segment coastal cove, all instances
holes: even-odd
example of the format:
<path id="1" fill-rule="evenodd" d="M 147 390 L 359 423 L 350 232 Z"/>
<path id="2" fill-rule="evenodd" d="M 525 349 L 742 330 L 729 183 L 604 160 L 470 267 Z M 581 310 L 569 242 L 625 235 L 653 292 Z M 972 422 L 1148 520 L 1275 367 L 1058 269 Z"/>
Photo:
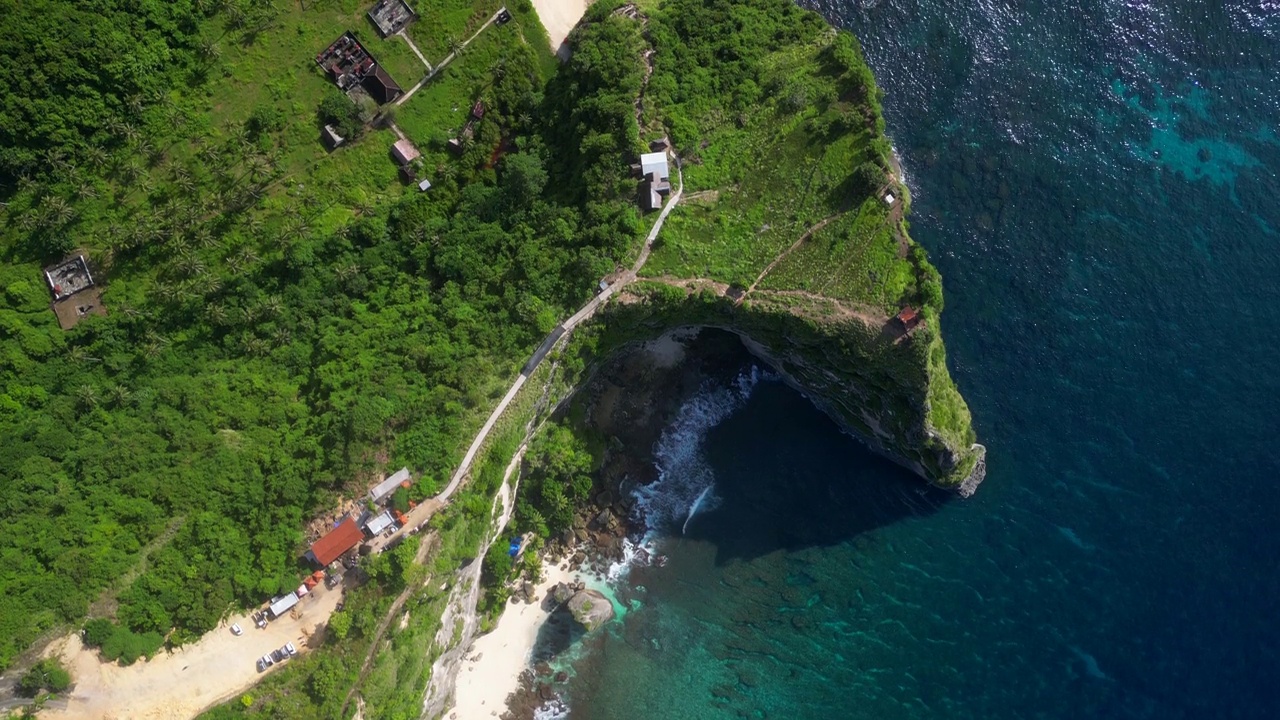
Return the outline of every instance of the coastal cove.
<path id="1" fill-rule="evenodd" d="M 1247 3 L 1204 18 L 1190 3 L 1163 2 L 1149 14 L 1136 8 L 1089 9 L 1035 3 L 1013 11 L 949 3 L 823 4 L 824 15 L 858 34 L 885 91 L 885 111 L 913 196 L 913 235 L 931 250 L 948 284 L 948 309 L 943 318 L 953 370 L 992 456 L 987 481 L 970 500 L 929 503 L 900 469 L 868 453 L 794 391 L 767 379 L 680 447 L 701 466 L 665 469 L 714 481 L 724 501 L 666 528 L 657 546 L 667 565 L 634 568 L 618 593 L 634 610 L 564 657 L 573 678 L 561 685 L 571 718 L 645 718 L 828 717 L 1269 717 L 1278 700 L 1269 678 L 1280 636 L 1270 605 L 1278 595 L 1274 443 L 1280 387 L 1272 337 L 1280 331 L 1277 238 L 1280 149 L 1272 129 L 1280 119 L 1280 29 L 1260 5 Z M 822 534 L 810 507 L 789 508 L 780 487 L 817 500 L 844 500 L 883 521 L 845 516 L 848 534 L 812 544 L 784 539 Z M 739 369 L 730 369 L 707 392 L 733 392 Z M 732 501 L 742 487 L 771 511 Z M 900 500 L 882 496 L 885 486 L 905 489 Z"/>
<path id="2" fill-rule="evenodd" d="M 0 718 L 32 708 L 49 717 L 317 720 L 695 720 L 875 718 L 1269 718 L 1279 706 L 1280 622 L 1276 622 L 1280 456 L 1280 18 L 1272 0 L 1235 0 L 1211 10 L 1189 2 L 970 4 L 952 0 L 377 0 L 170 2 L 131 6 L 51 0 L 3 14 L 7 35 L 42 52 L 0 57 L 26 84 L 0 96 L 0 500 L 8 510 L 0 538 Z M 102 64 L 87 48 L 117 48 L 143 65 Z M 60 83 L 54 66 L 94 82 Z"/>

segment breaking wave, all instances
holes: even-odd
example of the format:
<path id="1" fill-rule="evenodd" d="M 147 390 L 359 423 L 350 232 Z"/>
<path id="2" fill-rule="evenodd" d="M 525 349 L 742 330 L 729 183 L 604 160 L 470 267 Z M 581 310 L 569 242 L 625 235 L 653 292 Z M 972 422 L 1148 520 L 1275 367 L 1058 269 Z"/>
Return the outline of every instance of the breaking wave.
<path id="1" fill-rule="evenodd" d="M 663 431 L 653 452 L 659 479 L 634 491 L 635 503 L 631 512 L 632 519 L 645 529 L 639 537 L 624 539 L 623 559 L 610 567 L 608 576 L 611 581 L 621 580 L 631 566 L 651 564 L 657 557 L 656 541 L 661 537 L 683 533 L 695 515 L 715 509 L 719 502 L 715 492 L 715 476 L 703 453 L 703 444 L 707 433 L 745 405 L 759 382 L 775 378 L 754 365 L 727 386 L 709 384 L 683 405 L 672 423 Z"/>

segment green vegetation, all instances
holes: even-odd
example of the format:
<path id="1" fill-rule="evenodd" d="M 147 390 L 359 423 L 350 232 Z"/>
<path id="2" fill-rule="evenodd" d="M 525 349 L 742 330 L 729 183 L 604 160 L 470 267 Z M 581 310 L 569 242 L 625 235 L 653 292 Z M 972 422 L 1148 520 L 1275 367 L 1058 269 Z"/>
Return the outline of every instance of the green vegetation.
<path id="1" fill-rule="evenodd" d="M 513 4 L 514 22 L 489 28 L 394 114 L 394 122 L 421 150 L 430 193 L 408 192 L 386 154 L 396 136 L 334 90 L 312 58 L 343 31 L 352 30 L 408 89 L 422 66 L 400 37 L 377 42 L 359 0 L 129 3 L 44 1 L 3 6 L 3 36 L 41 50 L 0 57 L 9 81 L 45 67 L 39 80 L 0 96 L 0 501 L 8 512 L 0 537 L 0 669 L 43 632 L 84 623 L 85 642 L 124 664 L 210 631 L 227 611 L 297 586 L 307 517 L 365 489 L 369 476 L 406 464 L 419 480 L 392 500 L 398 509 L 438 492 L 506 385 L 546 332 L 590 296 L 598 279 L 635 255 L 643 228 L 628 167 L 649 140 L 668 133 L 685 157 L 687 192 L 710 191 L 674 213 L 646 271 L 664 279 L 634 289 L 635 304 L 612 308 L 528 384 L 562 393 L 587 365 L 627 342 L 689 320 L 734 326 L 789 353 L 787 369 L 810 383 L 835 372 L 853 425 L 874 433 L 857 409 L 899 418 L 892 433 L 919 432 L 922 406 L 947 447 L 972 439 L 967 410 L 947 375 L 937 324 L 942 285 L 900 220 L 874 193 L 893 184 L 874 84 L 854 42 L 785 0 L 669 0 L 643 24 L 597 2 L 571 37 L 572 60 L 558 68 L 527 2 Z M 475 556 L 490 529 L 492 497 L 530 422 L 547 408 L 527 389 L 503 418 L 464 490 L 431 523 L 425 564 L 417 564 L 418 538 L 361 563 L 371 582 L 350 588 L 321 648 L 267 677 L 254 692 L 213 710 L 208 717 L 339 717 L 357 684 L 369 718 L 417 718 L 449 584 L 465 562 L 484 562 L 483 611 L 491 616 L 504 602 L 510 559 Z M 589 498 L 597 454 L 588 440 L 556 426 L 532 441 L 516 523 L 546 538 L 569 527 L 574 507 Z M 40 267 L 82 247 L 103 287 L 106 317 L 89 316 L 64 333 L 50 313 Z M 497 9 L 497 0 L 444 0 L 407 31 L 432 62 L 459 46 Z M 713 290 L 691 293 L 670 283 L 697 276 L 744 289 L 805 230 L 829 218 L 738 306 Z M 867 326 L 904 302 L 923 303 L 925 321 L 911 343 L 889 344 Z M 487 110 L 457 157 L 446 149 L 478 99 Z M 137 65 L 100 63 L 92 43 L 139 48 Z M 317 141 L 322 123 L 333 122 L 350 142 L 328 154 Z M 953 471 L 926 446 L 913 455 L 939 477 Z M 407 618 L 380 627 L 401 595 Z M 644 51 L 657 49 L 647 84 Z M 109 588 L 116 602 L 93 604 Z"/>
<path id="2" fill-rule="evenodd" d="M 44 691 L 55 693 L 60 693 L 66 690 L 71 684 L 71 678 L 68 672 L 57 659 L 49 658 L 38 661 L 19 680 L 16 687 L 18 694 L 28 697 L 33 697 Z"/>
<path id="3" fill-rule="evenodd" d="M 190 30 L 222 49 L 197 58 L 194 40 L 186 62 L 207 68 L 207 81 L 178 84 L 152 105 L 120 107 L 136 124 L 99 165 L 70 159 L 8 190 L 0 238 L 0 386 L 0 497 L 9 510 L 0 543 L 5 569 L 0 575 L 0 667 L 43 630 L 82 618 L 97 594 L 125 573 L 175 514 L 187 520 L 118 596 L 114 630 L 100 638 L 105 656 L 128 662 L 157 650 L 157 636 L 176 646 L 212 628 L 226 611 L 297 585 L 304 518 L 381 467 L 378 450 L 421 476 L 409 500 L 435 493 L 503 386 L 546 330 L 585 298 L 631 235 L 594 232 L 597 217 L 550 197 L 542 92 L 545 45 L 528 45 L 519 20 L 487 30 L 447 71 L 455 76 L 488 53 L 504 62 L 504 72 L 470 88 L 490 106 L 472 148 L 459 160 L 440 153 L 432 193 L 404 196 L 385 152 L 395 136 L 377 130 L 328 156 L 319 145 L 316 108 L 337 95 L 311 58 L 348 26 L 364 37 L 362 2 L 275 6 L 269 27 L 247 27 L 230 6 Z M 76 246 L 84 247 L 104 288 L 107 318 L 90 317 L 64 334 L 49 311 L 39 265 Z M 11 25 L 17 35 L 31 38 L 49 28 Z M 410 125 L 414 111 L 409 103 L 397 117 Z M 78 62 L 70 46 L 62 62 Z"/>
<path id="4" fill-rule="evenodd" d="M 521 492 L 522 501 L 516 507 L 516 519 L 519 527 L 544 538 L 558 536 L 572 525 L 576 509 L 584 504 L 590 497 L 593 487 L 592 473 L 597 469 L 599 463 L 580 434 L 563 425 L 550 426 L 536 437 L 527 454 Z"/>

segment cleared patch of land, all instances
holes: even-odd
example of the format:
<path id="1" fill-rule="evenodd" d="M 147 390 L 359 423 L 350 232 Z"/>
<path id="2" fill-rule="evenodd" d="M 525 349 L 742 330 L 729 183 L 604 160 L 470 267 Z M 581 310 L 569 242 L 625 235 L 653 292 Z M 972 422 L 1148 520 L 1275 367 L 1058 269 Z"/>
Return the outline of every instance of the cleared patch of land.
<path id="1" fill-rule="evenodd" d="M 65 709 L 46 710 L 41 717 L 81 720 L 164 720 L 194 716 L 205 708 L 243 693 L 263 677 L 256 669 L 256 659 L 292 641 L 300 653 L 308 652 L 343 596 L 343 585 L 328 590 L 321 585 L 298 604 L 296 612 L 269 623 L 265 629 L 257 629 L 249 614 L 237 614 L 193 644 L 126 667 L 100 662 L 96 649 L 84 647 L 75 633 L 50 648 L 63 659 L 76 681 Z M 244 631 L 237 637 L 228 628 L 237 623 Z M 275 664 L 268 673 L 298 659 Z"/>

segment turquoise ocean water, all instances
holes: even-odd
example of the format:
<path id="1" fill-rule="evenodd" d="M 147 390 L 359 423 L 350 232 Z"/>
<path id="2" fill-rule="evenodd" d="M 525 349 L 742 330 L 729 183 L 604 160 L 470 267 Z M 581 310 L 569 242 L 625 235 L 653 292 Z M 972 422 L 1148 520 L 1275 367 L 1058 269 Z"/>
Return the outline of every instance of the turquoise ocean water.
<path id="1" fill-rule="evenodd" d="M 957 501 L 931 491 L 843 435 L 800 396 L 766 377 L 711 388 L 672 426 L 660 450 L 670 505 L 656 515 L 667 567 L 634 569 L 620 596 L 636 606 L 582 652 L 566 692 L 574 718 L 1280 718 L 1280 281 L 1280 5 L 1273 0 L 1177 1 L 825 0 L 816 9 L 859 36 L 886 94 L 885 113 L 915 198 L 912 235 L 929 249 L 947 284 L 944 324 L 954 376 L 970 403 L 980 438 L 990 449 L 990 476 L 973 500 Z M 686 510 L 711 485 L 692 521 Z"/>

